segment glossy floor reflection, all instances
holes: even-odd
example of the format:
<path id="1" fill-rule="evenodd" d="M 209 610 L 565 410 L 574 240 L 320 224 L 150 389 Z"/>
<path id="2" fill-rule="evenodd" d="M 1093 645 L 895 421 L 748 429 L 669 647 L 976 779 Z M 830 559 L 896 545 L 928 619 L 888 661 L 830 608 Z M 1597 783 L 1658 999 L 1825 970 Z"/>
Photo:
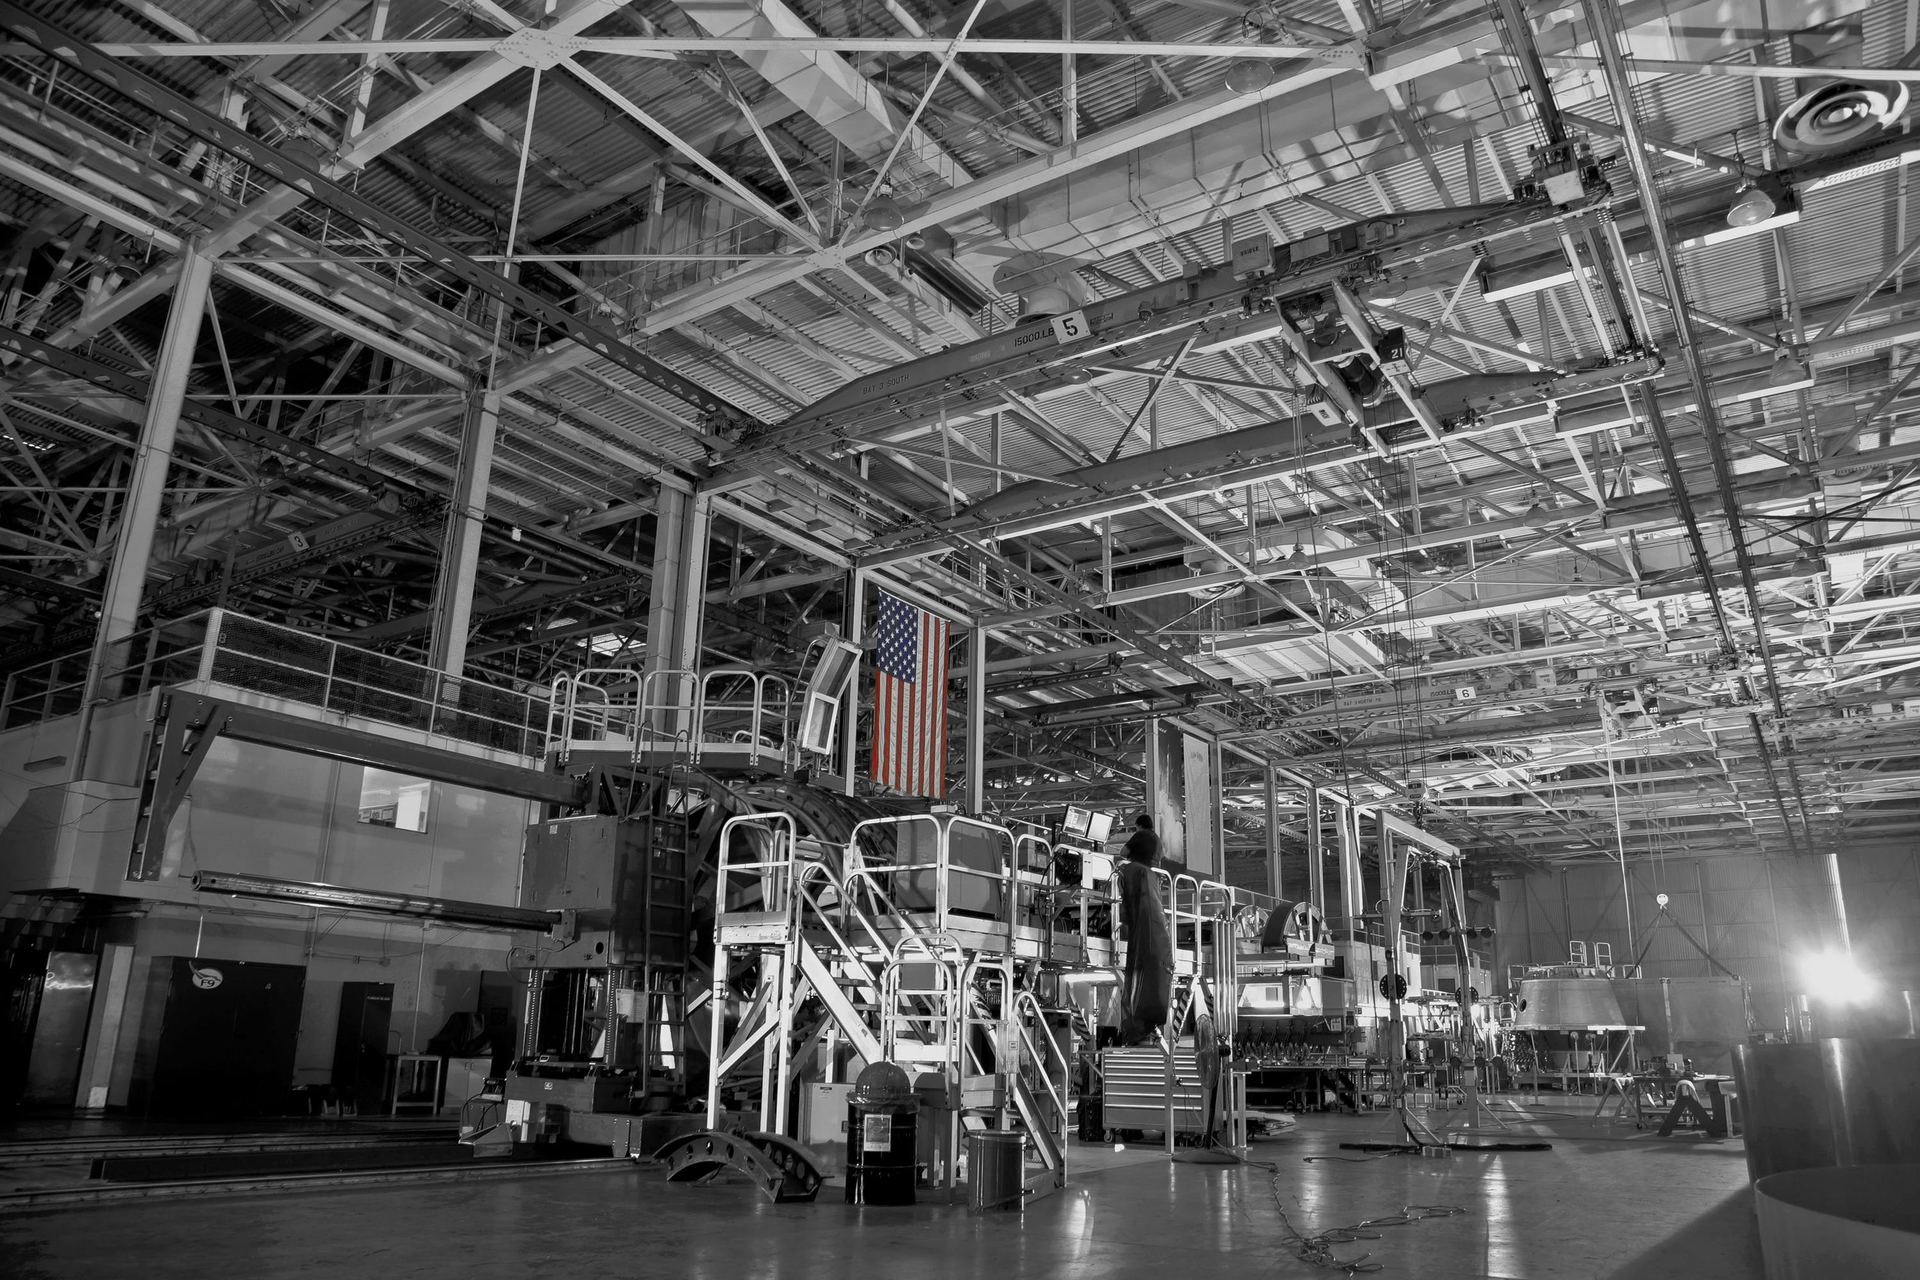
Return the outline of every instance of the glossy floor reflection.
<path id="1" fill-rule="evenodd" d="M 1683 1144 L 1563 1120 L 1552 1151 L 1362 1159 L 1338 1143 L 1389 1136 L 1378 1118 L 1308 1117 L 1288 1138 L 1256 1144 L 1254 1156 L 1278 1168 L 1172 1165 L 1152 1149 L 1085 1151 L 1071 1188 L 1020 1213 L 971 1217 L 963 1207 L 855 1208 L 830 1186 L 813 1205 L 768 1205 L 746 1184 L 670 1186 L 657 1168 L 462 1185 L 377 1187 L 304 1194 L 194 1199 L 0 1217 L 0 1274 L 10 1278 L 333 1277 L 674 1276 L 697 1280 L 842 1280 L 868 1277 L 937 1278 L 1288 1276 L 1327 1275 L 1290 1251 L 1273 1196 L 1276 1189 L 1293 1224 L 1308 1232 L 1401 1212 L 1407 1205 L 1452 1205 L 1466 1214 L 1379 1229 L 1379 1239 L 1335 1246 L 1336 1257 L 1384 1264 L 1383 1276 L 1442 1280 L 1469 1277 L 1743 1280 L 1763 1274 L 1740 1142 Z"/>

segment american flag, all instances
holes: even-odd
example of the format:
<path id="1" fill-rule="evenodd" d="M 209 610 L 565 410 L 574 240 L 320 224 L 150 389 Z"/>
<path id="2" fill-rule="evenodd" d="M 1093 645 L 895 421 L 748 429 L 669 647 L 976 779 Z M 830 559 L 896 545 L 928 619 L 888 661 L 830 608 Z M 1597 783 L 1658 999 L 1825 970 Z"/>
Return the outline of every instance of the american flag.
<path id="1" fill-rule="evenodd" d="M 875 726 L 871 774 L 876 781 L 907 794 L 942 800 L 945 787 L 949 623 L 881 592 L 875 639 Z"/>

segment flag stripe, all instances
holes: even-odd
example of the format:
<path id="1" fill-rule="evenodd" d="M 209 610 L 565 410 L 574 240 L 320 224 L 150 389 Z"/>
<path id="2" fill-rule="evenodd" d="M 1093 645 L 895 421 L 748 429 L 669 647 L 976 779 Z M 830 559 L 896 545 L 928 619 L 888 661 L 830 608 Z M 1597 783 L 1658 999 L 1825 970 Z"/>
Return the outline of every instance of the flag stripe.
<path id="1" fill-rule="evenodd" d="M 950 626 L 947 622 L 882 593 L 876 630 L 874 727 L 871 773 L 876 781 L 907 794 L 944 799 L 947 756 L 946 721 Z"/>

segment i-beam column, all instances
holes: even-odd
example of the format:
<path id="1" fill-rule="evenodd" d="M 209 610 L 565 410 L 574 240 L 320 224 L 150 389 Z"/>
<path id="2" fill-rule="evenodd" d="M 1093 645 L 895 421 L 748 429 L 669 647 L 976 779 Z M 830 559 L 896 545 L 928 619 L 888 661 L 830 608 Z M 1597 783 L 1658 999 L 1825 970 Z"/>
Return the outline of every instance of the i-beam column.
<path id="1" fill-rule="evenodd" d="M 498 391 L 470 391 L 461 440 L 461 450 L 449 512 L 433 606 L 430 664 L 450 677 L 462 676 L 470 631 L 476 572 L 478 567 L 501 399 Z"/>
<path id="2" fill-rule="evenodd" d="M 858 765 L 858 721 L 864 662 L 856 661 L 850 667 L 845 686 L 841 692 L 843 708 L 841 750 L 842 782 L 844 795 L 855 795 L 855 782 Z M 847 616 L 845 634 L 850 642 L 864 651 L 864 602 L 866 590 L 866 571 L 856 568 L 849 573 L 847 596 Z"/>
<path id="3" fill-rule="evenodd" d="M 989 637 L 988 629 L 983 625 L 974 627 L 968 646 L 964 774 L 963 784 L 968 812 L 976 816 L 985 816 L 984 742 L 986 729 L 986 691 L 987 683 L 986 654 Z"/>
<path id="4" fill-rule="evenodd" d="M 674 704 L 670 721 L 655 727 L 673 735 L 692 734 L 691 711 L 697 697 L 701 633 L 712 497 L 663 486 L 659 492 L 646 646 L 645 670 L 652 683 L 646 694 L 656 702 Z M 685 673 L 683 681 L 676 681 L 669 672 Z"/>
<path id="5" fill-rule="evenodd" d="M 1266 840 L 1265 859 L 1267 871 L 1267 892 L 1277 900 L 1282 899 L 1282 874 L 1280 818 L 1277 771 L 1270 763 L 1264 770 L 1264 803 L 1266 818 Z M 1310 858 L 1318 854 L 1318 841 L 1314 831 L 1317 824 L 1317 792 L 1310 788 L 1307 793 L 1307 827 Z"/>
<path id="6" fill-rule="evenodd" d="M 88 672 L 86 705 L 115 696 L 116 691 L 106 686 L 105 676 L 125 667 L 125 642 L 135 631 L 181 414 L 212 279 L 213 260 L 198 241 L 184 248 L 169 314 L 154 368 L 129 486 L 116 541 Z M 84 763 L 77 758 L 72 764 L 77 778 Z"/>

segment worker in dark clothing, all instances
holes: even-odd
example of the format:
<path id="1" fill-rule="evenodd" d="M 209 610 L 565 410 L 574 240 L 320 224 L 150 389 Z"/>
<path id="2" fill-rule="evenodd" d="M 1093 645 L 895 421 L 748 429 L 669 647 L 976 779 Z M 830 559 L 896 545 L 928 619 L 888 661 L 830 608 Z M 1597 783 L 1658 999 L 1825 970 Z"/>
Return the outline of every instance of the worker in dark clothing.
<path id="1" fill-rule="evenodd" d="M 1153 826 L 1152 818 L 1146 814 L 1141 814 L 1136 817 L 1134 830 L 1125 844 L 1125 852 L 1128 859 L 1151 867 L 1157 863 L 1161 847 L 1161 842 Z"/>
<path id="2" fill-rule="evenodd" d="M 1157 881 L 1151 870 L 1159 855 L 1161 845 L 1150 816 L 1141 813 L 1136 820 L 1136 829 L 1125 845 L 1127 860 L 1118 867 L 1122 930 L 1126 945 L 1122 990 L 1124 1017 L 1120 1034 L 1124 1045 L 1149 1044 L 1167 1018 L 1171 995 L 1172 949 Z"/>

